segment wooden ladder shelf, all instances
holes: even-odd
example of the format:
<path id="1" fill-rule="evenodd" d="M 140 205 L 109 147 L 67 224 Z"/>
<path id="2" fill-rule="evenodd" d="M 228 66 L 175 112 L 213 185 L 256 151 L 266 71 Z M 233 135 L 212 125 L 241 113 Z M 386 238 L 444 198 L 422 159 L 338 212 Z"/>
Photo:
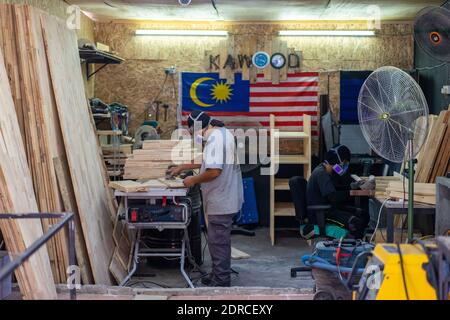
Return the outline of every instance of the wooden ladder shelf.
<path id="1" fill-rule="evenodd" d="M 270 180 L 270 236 L 272 245 L 275 245 L 275 218 L 282 216 L 295 217 L 295 211 L 293 203 L 287 202 L 276 202 L 276 191 L 285 191 L 289 190 L 289 179 L 276 179 L 276 173 L 280 164 L 294 164 L 303 165 L 303 170 L 305 179 L 309 179 L 311 172 L 311 116 L 307 115 L 303 115 L 303 132 L 286 132 L 276 130 L 275 121 L 275 116 L 271 114 L 270 119 L 271 134 L 270 132 L 271 159 L 270 172 L 271 173 Z M 283 155 L 278 153 L 279 141 L 282 139 L 301 140 L 303 143 L 303 153 L 300 155 Z"/>

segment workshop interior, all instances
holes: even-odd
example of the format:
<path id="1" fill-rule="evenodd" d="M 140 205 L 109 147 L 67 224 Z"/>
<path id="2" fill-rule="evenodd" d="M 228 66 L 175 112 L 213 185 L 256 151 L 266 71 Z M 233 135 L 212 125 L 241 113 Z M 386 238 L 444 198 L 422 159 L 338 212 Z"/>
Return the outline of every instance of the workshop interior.
<path id="1" fill-rule="evenodd" d="M 146 1 L 98 0 L 0 0 L 0 300 L 450 300 L 450 3 L 443 0 L 366 1 L 350 0 L 150 0 Z"/>

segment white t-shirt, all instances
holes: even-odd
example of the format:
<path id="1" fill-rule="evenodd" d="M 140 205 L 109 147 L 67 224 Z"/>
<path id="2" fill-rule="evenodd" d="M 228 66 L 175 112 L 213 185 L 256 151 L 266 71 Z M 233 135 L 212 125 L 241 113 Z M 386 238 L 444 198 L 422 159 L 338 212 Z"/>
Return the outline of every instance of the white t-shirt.
<path id="1" fill-rule="evenodd" d="M 200 172 L 202 173 L 209 169 L 222 169 L 221 173 L 217 178 L 210 182 L 202 183 L 201 186 L 206 213 L 209 215 L 216 215 L 233 214 L 237 213 L 241 210 L 244 200 L 242 178 L 240 167 L 237 163 L 236 158 L 236 145 L 234 137 L 228 129 L 224 128 L 214 128 L 207 138 L 203 153 L 202 167 Z"/>

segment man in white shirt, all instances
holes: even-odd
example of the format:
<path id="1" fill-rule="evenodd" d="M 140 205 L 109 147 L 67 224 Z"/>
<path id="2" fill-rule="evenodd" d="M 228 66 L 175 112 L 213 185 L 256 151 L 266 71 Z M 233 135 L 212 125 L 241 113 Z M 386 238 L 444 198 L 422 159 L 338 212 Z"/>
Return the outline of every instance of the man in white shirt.
<path id="1" fill-rule="evenodd" d="M 188 119 L 188 125 L 191 130 L 198 127 L 202 129 L 197 132 L 192 132 L 195 139 L 202 139 L 204 146 L 202 163 L 181 165 L 170 169 L 169 174 L 174 175 L 186 170 L 199 169 L 201 174 L 185 178 L 184 183 L 187 188 L 197 184 L 201 184 L 205 212 L 208 218 L 208 242 L 209 250 L 212 260 L 212 271 L 209 277 L 202 279 L 202 283 L 209 286 L 217 286 L 228 287 L 231 283 L 231 231 L 233 218 L 241 209 L 243 202 L 243 190 L 241 170 L 235 159 L 237 158 L 235 139 L 232 133 L 224 127 L 223 123 L 214 119 L 204 112 L 193 111 Z"/>

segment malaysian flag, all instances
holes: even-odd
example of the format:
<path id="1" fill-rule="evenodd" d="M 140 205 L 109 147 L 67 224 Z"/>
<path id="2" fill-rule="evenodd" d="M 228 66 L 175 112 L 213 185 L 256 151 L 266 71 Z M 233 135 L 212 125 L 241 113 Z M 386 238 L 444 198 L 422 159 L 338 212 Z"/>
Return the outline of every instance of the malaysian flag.
<path id="1" fill-rule="evenodd" d="M 218 78 L 218 74 L 208 73 L 183 73 L 181 79 L 182 84 L 180 121 L 183 126 L 187 126 L 187 117 L 192 110 L 201 110 L 222 121 L 230 128 L 269 128 L 269 118 L 271 114 L 275 115 L 277 129 L 284 131 L 303 131 L 303 114 L 311 115 L 312 134 L 318 137 L 318 110 L 319 74 L 315 72 L 303 72 L 301 73 L 289 73 L 287 79 L 275 85 L 269 80 L 265 80 L 263 74 L 258 74 L 256 83 L 252 84 L 242 79 L 240 74 L 236 74 L 234 85 L 229 85 Z"/>

